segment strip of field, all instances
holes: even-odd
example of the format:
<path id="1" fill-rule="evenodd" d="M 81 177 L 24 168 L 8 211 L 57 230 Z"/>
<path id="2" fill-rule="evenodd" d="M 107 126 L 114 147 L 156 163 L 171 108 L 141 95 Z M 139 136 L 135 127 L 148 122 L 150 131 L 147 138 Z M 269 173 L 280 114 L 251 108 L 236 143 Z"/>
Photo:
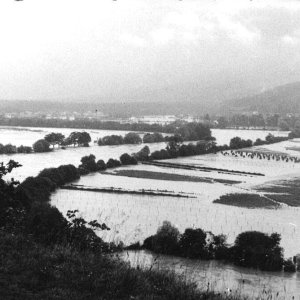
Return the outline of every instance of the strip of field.
<path id="1" fill-rule="evenodd" d="M 163 190 L 153 190 L 149 189 L 149 190 L 144 189 L 138 190 L 130 190 L 119 188 L 110 187 L 108 188 L 100 188 L 88 187 L 80 185 L 76 185 L 70 184 L 71 185 L 62 186 L 61 189 L 70 190 L 76 190 L 89 192 L 110 193 L 122 194 L 143 195 L 157 196 L 168 197 L 189 198 L 197 198 L 191 194 L 185 193 L 176 193 L 171 191 Z"/>
<path id="2" fill-rule="evenodd" d="M 266 193 L 268 193 L 268 197 L 280 203 L 282 203 L 286 204 L 290 206 L 299 207 L 300 205 L 300 179 L 298 178 L 296 179 L 285 180 L 281 181 L 272 183 L 272 185 L 268 185 L 260 186 L 256 187 L 256 190 Z"/>
<path id="3" fill-rule="evenodd" d="M 146 162 L 142 162 L 142 164 L 152 165 L 169 168 L 174 168 L 192 170 L 198 170 L 208 172 L 215 171 L 219 173 L 226 174 L 236 175 L 255 176 L 265 176 L 264 174 L 260 173 L 256 173 L 248 172 L 233 170 L 215 168 L 209 167 L 197 166 L 185 164 L 181 164 L 166 162 L 152 161 L 148 161 Z"/>
<path id="4" fill-rule="evenodd" d="M 272 201 L 272 200 L 264 196 L 261 196 L 257 194 L 229 194 L 225 195 L 222 195 L 219 199 L 212 201 L 215 203 L 228 205 L 233 206 L 249 208 L 277 208 L 280 206 L 276 201 Z"/>
<path id="5" fill-rule="evenodd" d="M 142 170 L 117 170 L 113 173 L 103 172 L 105 174 L 119 176 L 120 176 L 149 179 L 160 180 L 177 181 L 198 182 L 212 183 L 216 182 L 226 184 L 238 184 L 242 182 L 240 181 L 229 180 L 223 179 L 217 179 L 204 177 L 200 177 L 184 175 L 167 173 Z"/>

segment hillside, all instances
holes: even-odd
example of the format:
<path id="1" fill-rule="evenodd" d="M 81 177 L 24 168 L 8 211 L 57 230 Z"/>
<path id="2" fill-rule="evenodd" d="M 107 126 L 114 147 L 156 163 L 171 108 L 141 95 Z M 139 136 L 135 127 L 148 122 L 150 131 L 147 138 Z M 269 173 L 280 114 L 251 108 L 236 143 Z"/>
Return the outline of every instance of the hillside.
<path id="1" fill-rule="evenodd" d="M 291 113 L 300 113 L 300 82 L 296 82 L 273 88 L 261 93 L 257 94 L 256 95 L 228 101 L 224 107 L 227 112 L 242 112 L 257 111 L 263 113 L 278 113 L 282 114 Z"/>

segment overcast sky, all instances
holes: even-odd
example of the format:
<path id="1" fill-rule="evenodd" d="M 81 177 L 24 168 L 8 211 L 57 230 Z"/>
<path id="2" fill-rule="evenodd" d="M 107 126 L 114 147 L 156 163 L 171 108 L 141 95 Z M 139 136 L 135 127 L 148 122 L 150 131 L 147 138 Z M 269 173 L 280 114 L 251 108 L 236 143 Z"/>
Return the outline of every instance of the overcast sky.
<path id="1" fill-rule="evenodd" d="M 153 100 L 179 100 L 184 97 L 192 99 L 214 96 L 218 98 L 231 97 L 258 91 L 281 84 L 300 80 L 300 1 L 292 0 L 223 0 L 89 0 L 0 0 L 0 99 L 27 99 L 98 98 L 106 101 Z"/>

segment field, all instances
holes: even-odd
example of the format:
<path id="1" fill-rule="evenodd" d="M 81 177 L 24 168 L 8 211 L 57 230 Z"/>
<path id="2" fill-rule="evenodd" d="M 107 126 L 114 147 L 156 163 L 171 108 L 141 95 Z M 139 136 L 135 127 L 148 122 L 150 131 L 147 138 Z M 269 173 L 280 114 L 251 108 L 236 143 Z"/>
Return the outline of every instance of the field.
<path id="1" fill-rule="evenodd" d="M 190 194 L 195 198 L 184 198 L 159 195 L 120 193 L 101 193 L 93 191 L 59 190 L 52 196 L 52 202 L 64 215 L 70 209 L 78 209 L 82 217 L 89 221 L 95 219 L 108 225 L 112 230 L 100 235 L 107 241 L 122 241 L 126 245 L 143 240 L 150 235 L 154 234 L 163 221 L 168 220 L 182 232 L 187 227 L 200 228 L 218 234 L 227 234 L 228 243 L 232 243 L 237 235 L 243 231 L 254 230 L 270 233 L 277 232 L 281 234 L 285 257 L 290 257 L 300 252 L 300 224 L 298 200 L 300 165 L 292 162 L 273 161 L 234 157 L 225 157 L 219 153 L 160 161 L 163 165 L 146 165 L 128 166 L 102 173 L 96 173 L 85 176 L 73 184 L 92 189 L 154 190 L 167 191 L 174 194 Z M 99 159 L 117 158 L 124 152 L 130 153 L 137 152 L 143 146 L 139 145 L 105 146 L 100 147 L 91 144 L 91 147 L 62 150 L 51 153 L 23 155 L 19 154 L 13 156 L 3 155 L 4 161 L 14 159 L 24 165 L 11 176 L 21 180 L 30 175 L 36 175 L 41 169 L 69 163 L 79 165 L 81 156 L 93 154 Z M 279 274 L 250 274 L 245 270 L 227 265 L 216 266 L 182 260 L 173 259 L 175 271 L 188 270 L 188 279 L 194 279 L 209 273 L 210 283 L 223 279 L 223 285 L 235 289 L 244 277 L 251 281 L 242 287 L 244 291 L 265 285 L 270 286 L 269 281 L 284 280 L 285 286 L 295 291 L 300 291 L 300 278 L 284 277 Z M 285 149 L 295 143 L 291 141 L 264 146 L 265 151 L 285 153 L 296 156 L 299 152 Z M 226 194 L 237 194 L 248 201 L 239 202 L 237 198 L 228 205 L 213 202 Z M 230 131 L 226 137 L 226 131 L 218 131 L 220 138 L 217 142 L 221 143 L 240 133 L 237 131 Z M 270 209 L 270 202 L 260 196 L 265 195 L 281 204 L 275 209 Z M 165 143 L 149 145 L 151 151 L 165 148 Z M 172 264 L 170 259 L 164 258 L 161 264 L 165 264 L 170 268 Z M 268 133 L 260 131 L 255 137 L 264 138 Z M 25 131 L 15 131 L 16 136 L 23 135 Z M 35 137 L 41 132 L 28 132 Z M 200 267 L 195 269 L 191 267 L 198 263 Z M 134 264 L 133 258 L 130 254 L 130 261 Z M 106 134 L 115 132 L 102 132 Z"/>

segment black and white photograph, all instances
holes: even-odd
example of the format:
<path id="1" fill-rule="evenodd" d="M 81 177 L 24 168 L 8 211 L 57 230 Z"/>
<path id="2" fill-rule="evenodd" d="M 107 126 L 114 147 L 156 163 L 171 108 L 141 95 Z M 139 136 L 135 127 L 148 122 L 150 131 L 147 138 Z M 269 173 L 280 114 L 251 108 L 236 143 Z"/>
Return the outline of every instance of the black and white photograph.
<path id="1" fill-rule="evenodd" d="M 0 0 L 0 300 L 300 300 L 300 0 Z"/>

